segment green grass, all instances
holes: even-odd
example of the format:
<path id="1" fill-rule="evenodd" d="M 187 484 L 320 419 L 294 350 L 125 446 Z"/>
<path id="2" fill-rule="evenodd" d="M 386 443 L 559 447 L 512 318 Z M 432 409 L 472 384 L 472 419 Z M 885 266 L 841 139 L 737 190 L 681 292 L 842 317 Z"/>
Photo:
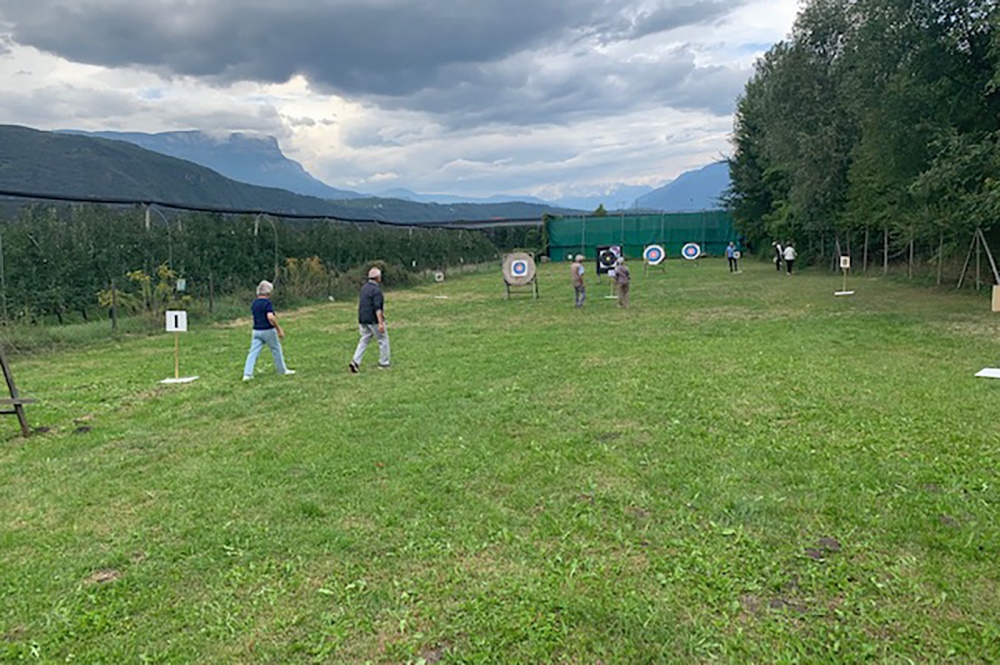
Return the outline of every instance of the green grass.
<path id="1" fill-rule="evenodd" d="M 21 441 L 14 418 L 4 419 L 0 467 L 0 662 L 160 663 L 349 663 L 990 662 L 1000 654 L 1000 544 L 997 409 L 1000 383 L 972 377 L 998 361 L 998 321 L 984 298 L 855 277 L 856 297 L 833 298 L 841 279 L 818 270 L 787 278 L 756 262 L 734 276 L 716 259 L 696 266 L 677 261 L 646 276 L 636 264 L 631 310 L 617 310 L 589 269 L 589 304 L 575 311 L 565 263 L 540 267 L 541 299 L 503 300 L 499 271 L 387 294 L 394 368 L 378 372 L 372 347 L 358 376 L 346 372 L 356 340 L 355 303 L 335 303 L 279 313 L 292 377 L 277 377 L 265 352 L 253 382 L 239 380 L 250 334 L 247 321 L 196 328 L 182 338 L 181 373 L 202 376 L 189 386 L 160 385 L 173 371 L 173 338 L 167 335 L 84 344 L 77 351 L 17 358 L 13 369 L 23 392 L 42 401 L 27 408 L 30 421 L 52 430 Z"/>

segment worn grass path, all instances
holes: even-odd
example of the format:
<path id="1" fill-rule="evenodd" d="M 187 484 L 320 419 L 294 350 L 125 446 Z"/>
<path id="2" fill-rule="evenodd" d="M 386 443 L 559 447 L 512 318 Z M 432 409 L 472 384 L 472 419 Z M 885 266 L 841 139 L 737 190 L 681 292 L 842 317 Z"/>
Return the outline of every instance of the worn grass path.
<path id="1" fill-rule="evenodd" d="M 855 298 L 833 298 L 841 279 L 818 271 L 785 278 L 766 264 L 744 263 L 745 274 L 730 275 L 720 260 L 697 266 L 675 262 L 647 277 L 636 264 L 631 310 L 618 311 L 588 264 L 589 302 L 575 311 L 564 264 L 541 267 L 541 300 L 503 300 L 498 270 L 386 296 L 395 368 L 374 370 L 374 347 L 357 377 L 346 366 L 356 341 L 355 303 L 334 303 L 283 313 L 286 355 L 297 376 L 277 377 L 265 353 L 252 383 L 239 380 L 249 337 L 247 321 L 206 328 L 194 323 L 182 345 L 182 372 L 203 377 L 191 385 L 166 387 L 156 382 L 173 374 L 173 339 L 166 335 L 93 345 L 68 353 L 17 359 L 14 372 L 24 392 L 42 400 L 28 410 L 32 424 L 52 429 L 22 442 L 10 417 L 0 426 L 0 661 L 107 663 L 351 663 L 990 662 L 1000 656 L 1000 441 L 996 419 L 1000 382 L 972 378 L 976 370 L 1000 362 L 1000 321 L 983 298 L 919 289 L 888 281 L 854 279 Z"/>

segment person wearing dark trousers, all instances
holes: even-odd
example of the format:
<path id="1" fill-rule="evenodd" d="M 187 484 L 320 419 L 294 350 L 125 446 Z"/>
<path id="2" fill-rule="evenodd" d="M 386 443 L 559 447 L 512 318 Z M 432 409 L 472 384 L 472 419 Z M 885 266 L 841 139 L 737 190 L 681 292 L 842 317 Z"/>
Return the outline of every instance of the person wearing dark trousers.
<path id="1" fill-rule="evenodd" d="M 726 248 L 725 253 L 728 263 L 730 272 L 739 272 L 738 267 L 738 259 L 736 255 L 737 251 L 734 242 L 731 241 Z"/>
<path id="2" fill-rule="evenodd" d="M 360 338 L 354 355 L 349 364 L 350 373 L 359 373 L 362 358 L 369 344 L 373 338 L 378 339 L 379 351 L 378 367 L 387 369 L 390 365 L 390 346 L 388 338 L 384 313 L 384 298 L 380 285 L 382 278 L 381 269 L 374 267 L 368 271 L 368 280 L 361 289 L 359 300 L 359 328 Z"/>
<path id="3" fill-rule="evenodd" d="M 789 241 L 785 246 L 783 250 L 783 256 L 787 271 L 787 275 L 792 275 L 794 263 L 797 256 L 797 252 Z"/>

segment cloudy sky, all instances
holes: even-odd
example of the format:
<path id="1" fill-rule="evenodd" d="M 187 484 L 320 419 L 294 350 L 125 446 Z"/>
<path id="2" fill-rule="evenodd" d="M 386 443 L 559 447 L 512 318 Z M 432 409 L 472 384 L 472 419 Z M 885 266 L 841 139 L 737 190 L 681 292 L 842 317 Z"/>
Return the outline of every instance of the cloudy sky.
<path id="1" fill-rule="evenodd" d="M 196 129 L 223 134 L 238 131 L 276 135 L 285 153 L 332 186 L 371 192 L 402 186 L 423 193 L 536 195 L 544 198 L 601 193 L 616 183 L 656 186 L 728 154 L 734 104 L 758 56 L 791 31 L 798 0 L 1 0 L 0 19 L 0 122 L 40 128 L 155 132 Z"/>

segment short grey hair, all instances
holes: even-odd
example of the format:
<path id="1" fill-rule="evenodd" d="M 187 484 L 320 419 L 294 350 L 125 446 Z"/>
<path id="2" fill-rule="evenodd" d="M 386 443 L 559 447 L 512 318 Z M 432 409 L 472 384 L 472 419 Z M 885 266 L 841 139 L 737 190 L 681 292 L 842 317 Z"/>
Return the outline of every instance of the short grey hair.
<path id="1" fill-rule="evenodd" d="M 273 284 L 267 280 L 263 280 L 256 286 L 256 294 L 259 296 L 268 295 L 272 293 L 274 288 Z"/>
<path id="2" fill-rule="evenodd" d="M 368 279 L 374 279 L 381 278 L 382 272 L 378 267 L 372 267 L 368 272 Z"/>

